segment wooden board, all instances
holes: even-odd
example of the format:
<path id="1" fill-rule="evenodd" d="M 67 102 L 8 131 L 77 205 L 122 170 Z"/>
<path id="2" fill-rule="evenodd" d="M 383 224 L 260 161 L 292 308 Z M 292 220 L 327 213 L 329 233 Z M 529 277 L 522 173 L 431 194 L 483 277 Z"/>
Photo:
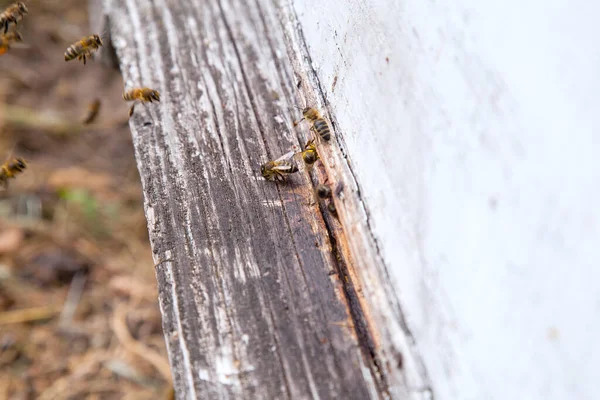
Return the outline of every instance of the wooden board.
<path id="1" fill-rule="evenodd" d="M 147 86 L 161 91 L 161 103 L 137 106 L 130 123 L 144 191 L 146 213 L 156 267 L 164 329 L 178 398 L 340 398 L 359 399 L 388 397 L 387 376 L 401 370 L 401 363 L 384 363 L 379 354 L 378 329 L 370 319 L 356 274 L 357 268 L 377 266 L 375 246 L 356 247 L 357 238 L 364 238 L 367 224 L 354 180 L 337 140 L 319 145 L 322 162 L 311 172 L 302 171 L 282 185 L 264 181 L 259 172 L 261 164 L 305 143 L 310 134 L 304 124 L 295 129 L 291 122 L 301 116 L 294 106 L 319 105 L 318 92 L 310 89 L 314 83 L 304 71 L 300 42 L 289 35 L 293 30 L 292 14 L 277 3 L 257 0 L 250 5 L 241 0 L 206 1 L 126 0 L 104 2 L 102 21 L 106 21 L 127 88 Z M 343 183 L 343 191 L 335 201 L 341 220 L 334 219 L 313 193 L 313 186 L 329 177 L 332 184 Z M 352 237 L 347 240 L 341 227 L 345 225 Z"/>

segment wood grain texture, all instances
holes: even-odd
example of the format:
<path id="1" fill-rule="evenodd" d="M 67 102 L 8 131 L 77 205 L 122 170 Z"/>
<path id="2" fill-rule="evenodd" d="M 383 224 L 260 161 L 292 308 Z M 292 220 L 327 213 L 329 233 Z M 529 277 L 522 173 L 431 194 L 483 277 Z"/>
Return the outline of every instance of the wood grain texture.
<path id="1" fill-rule="evenodd" d="M 178 398 L 226 399 L 333 398 L 359 399 L 388 397 L 386 377 L 376 353 L 377 339 L 354 272 L 357 266 L 341 225 L 313 195 L 313 185 L 330 177 L 330 183 L 344 182 L 343 196 L 335 200 L 343 224 L 355 211 L 344 204 L 358 204 L 351 175 L 341 175 L 333 182 L 329 171 L 345 161 L 335 142 L 319 146 L 322 157 L 330 158 L 311 172 L 301 171 L 282 186 L 262 180 L 259 165 L 305 143 L 309 135 L 306 125 L 294 130 L 291 121 L 300 117 L 294 106 L 306 104 L 310 77 L 303 73 L 298 60 L 287 56 L 302 57 L 298 42 L 289 34 L 290 12 L 277 2 L 230 0 L 196 2 L 192 0 L 105 1 L 103 9 L 127 88 L 147 86 L 161 91 L 161 103 L 137 106 L 130 123 L 144 192 L 146 213 L 159 285 L 163 324 Z M 371 257 L 372 248 L 362 256 Z"/>

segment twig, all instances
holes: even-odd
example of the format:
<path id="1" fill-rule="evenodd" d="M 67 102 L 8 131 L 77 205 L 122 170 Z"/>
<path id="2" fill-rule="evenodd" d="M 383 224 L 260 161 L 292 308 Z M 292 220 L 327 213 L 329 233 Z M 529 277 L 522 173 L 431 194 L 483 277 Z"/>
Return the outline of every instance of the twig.
<path id="1" fill-rule="evenodd" d="M 104 362 L 103 366 L 115 374 L 123 378 L 140 385 L 152 388 L 157 388 L 156 382 L 151 379 L 143 375 L 133 367 L 124 361 L 119 359 L 112 359 Z"/>
<path id="2" fill-rule="evenodd" d="M 78 133 L 83 129 L 83 125 L 73 123 L 56 115 L 44 114 L 29 108 L 4 104 L 2 113 L 5 125 L 9 126 L 31 128 L 43 130 L 58 136 L 70 136 Z"/>
<path id="3" fill-rule="evenodd" d="M 82 123 L 75 123 L 62 116 L 42 113 L 36 110 L 24 107 L 5 104 L 0 106 L 0 113 L 3 117 L 3 123 L 8 126 L 42 130 L 59 137 L 67 137 L 74 136 L 84 131 L 92 131 L 112 128 L 122 121 L 118 120 L 110 121 L 104 124 L 86 125 Z"/>
<path id="4" fill-rule="evenodd" d="M 44 306 L 10 311 L 6 311 L 0 314 L 0 326 L 3 325 L 13 324 L 48 319 L 53 317 L 60 312 L 60 307 L 55 305 L 51 306 Z"/>
<path id="5" fill-rule="evenodd" d="M 171 370 L 168 362 L 161 356 L 154 351 L 143 344 L 135 340 L 131 335 L 126 324 L 126 318 L 127 312 L 123 305 L 118 305 L 114 312 L 112 322 L 112 328 L 117 338 L 126 350 L 137 355 L 138 356 L 153 365 L 158 372 L 162 375 L 167 382 L 171 382 Z"/>
<path id="6" fill-rule="evenodd" d="M 59 327 L 64 328 L 72 323 L 73 317 L 82 295 L 86 280 L 86 276 L 82 273 L 78 272 L 73 278 L 60 316 Z"/>

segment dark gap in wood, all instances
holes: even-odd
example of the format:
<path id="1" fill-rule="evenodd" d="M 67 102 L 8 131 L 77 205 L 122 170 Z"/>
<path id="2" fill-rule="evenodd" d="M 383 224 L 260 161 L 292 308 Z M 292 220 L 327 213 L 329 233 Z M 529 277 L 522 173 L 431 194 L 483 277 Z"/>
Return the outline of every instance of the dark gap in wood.
<path id="1" fill-rule="evenodd" d="M 335 217 L 330 213 L 324 201 L 318 201 L 319 209 L 325 224 L 332 250 L 333 259 L 335 260 L 333 264 L 337 268 L 337 273 L 341 283 L 357 337 L 359 346 L 364 357 L 372 362 L 366 363 L 370 366 L 371 373 L 378 388 L 383 393 L 389 395 L 389 387 L 386 376 L 376 352 L 375 344 L 372 338 L 355 288 L 351 280 L 345 278 L 349 275 L 347 263 L 338 247 L 335 235 L 336 230 L 333 225 Z"/>

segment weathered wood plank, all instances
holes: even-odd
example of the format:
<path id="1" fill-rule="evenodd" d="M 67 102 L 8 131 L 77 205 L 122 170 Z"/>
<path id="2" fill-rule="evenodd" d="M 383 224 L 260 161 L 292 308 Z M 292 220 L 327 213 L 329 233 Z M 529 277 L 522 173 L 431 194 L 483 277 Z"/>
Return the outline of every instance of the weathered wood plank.
<path id="1" fill-rule="evenodd" d="M 127 89 L 145 85 L 161 91 L 161 103 L 137 107 L 130 123 L 144 191 L 146 212 L 160 289 L 160 303 L 178 398 L 377 398 L 385 394 L 385 386 L 372 357 L 372 341 L 363 321 L 360 302 L 348 276 L 350 271 L 341 228 L 314 200 L 311 177 L 305 172 L 296 174 L 285 186 L 264 181 L 258 172 L 260 164 L 304 143 L 308 135 L 306 128 L 295 131 L 290 122 L 299 116 L 293 105 L 302 104 L 296 89 L 296 78 L 287 55 L 284 31 L 280 22 L 283 14 L 277 3 L 261 0 L 249 5 L 240 0 L 205 1 L 105 1 L 104 8 Z M 315 170 L 312 179 L 323 179 L 327 171 L 321 166 Z"/>

